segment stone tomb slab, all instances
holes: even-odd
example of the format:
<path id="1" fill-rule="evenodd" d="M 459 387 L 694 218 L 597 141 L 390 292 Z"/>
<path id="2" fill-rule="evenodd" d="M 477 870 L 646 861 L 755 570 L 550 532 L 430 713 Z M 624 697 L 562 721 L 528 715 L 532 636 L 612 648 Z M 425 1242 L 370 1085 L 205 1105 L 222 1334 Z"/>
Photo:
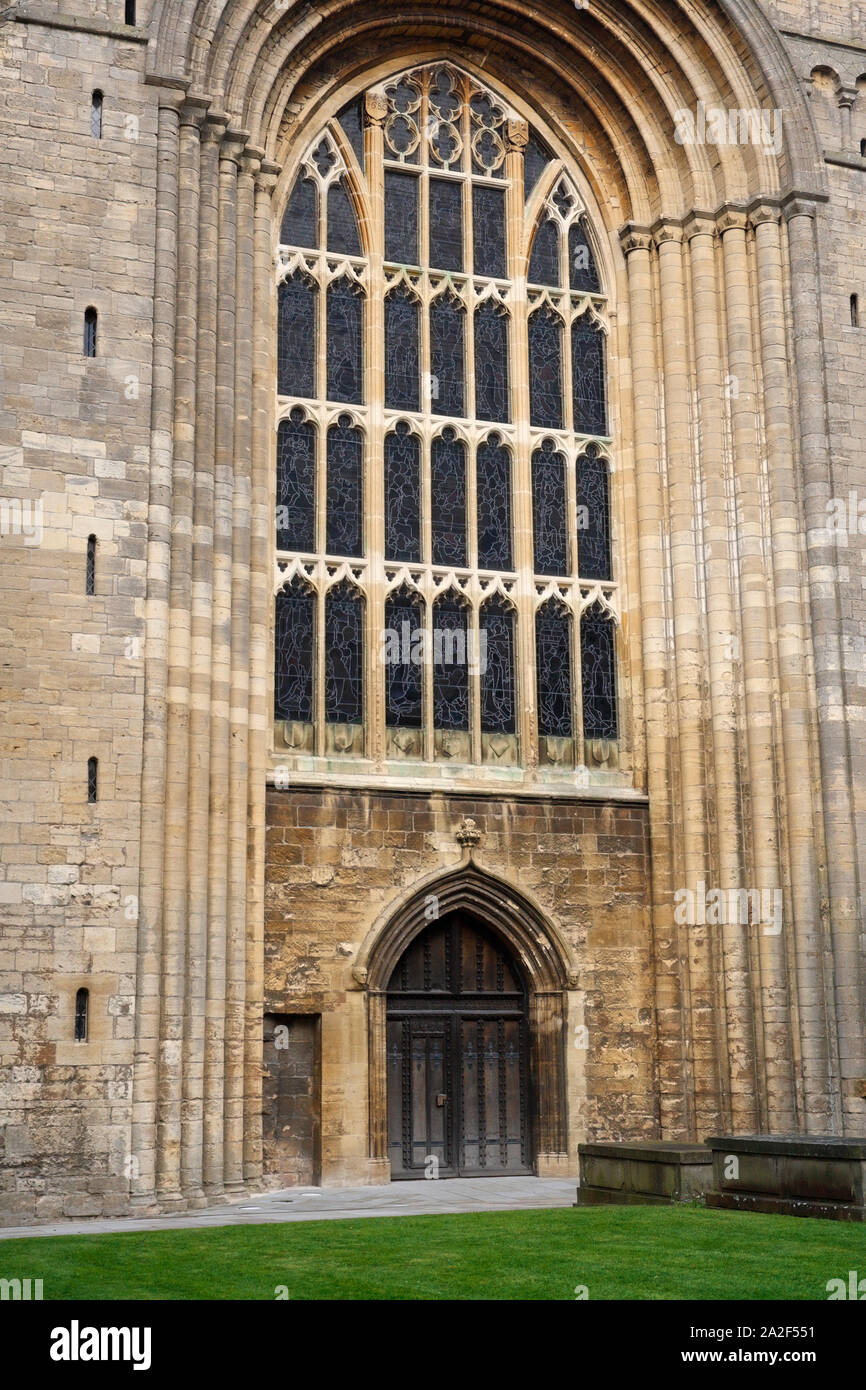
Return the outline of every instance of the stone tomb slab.
<path id="1" fill-rule="evenodd" d="M 577 1205 L 626 1204 L 671 1204 L 696 1200 L 707 1191 L 712 1181 L 712 1155 L 705 1145 L 657 1141 L 621 1141 L 579 1144 L 580 1184 L 577 1191 Z"/>
<path id="2" fill-rule="evenodd" d="M 713 1184 L 706 1197 L 707 1207 L 863 1222 L 866 1218 L 866 1137 L 770 1136 L 718 1136 L 707 1139 L 713 1162 Z"/>

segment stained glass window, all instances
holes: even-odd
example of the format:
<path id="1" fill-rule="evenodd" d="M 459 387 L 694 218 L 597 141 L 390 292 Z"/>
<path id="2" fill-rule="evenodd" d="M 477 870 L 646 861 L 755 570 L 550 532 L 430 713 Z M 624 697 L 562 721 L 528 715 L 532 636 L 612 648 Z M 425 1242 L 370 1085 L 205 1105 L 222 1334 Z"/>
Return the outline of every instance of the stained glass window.
<path id="1" fill-rule="evenodd" d="M 281 242 L 285 245 L 310 248 L 317 248 L 319 240 L 318 213 L 318 196 L 316 186 L 311 178 L 301 176 L 296 182 L 286 208 L 281 228 Z"/>
<path id="2" fill-rule="evenodd" d="M 516 730 L 516 709 L 514 675 L 514 639 L 515 617 L 513 610 L 497 595 L 483 604 L 480 610 L 480 634 L 479 651 L 481 710 L 481 728 L 484 733 L 514 734 Z"/>
<path id="3" fill-rule="evenodd" d="M 607 580 L 612 579 L 611 568 L 608 465 L 595 445 L 590 444 L 578 460 L 577 471 L 578 532 L 579 573 L 585 578 Z"/>
<path id="4" fill-rule="evenodd" d="M 510 420 L 509 392 L 508 321 L 507 313 L 487 300 L 479 306 L 475 314 L 475 370 L 476 416 L 480 420 L 506 422 Z"/>
<path id="5" fill-rule="evenodd" d="M 551 153 L 546 144 L 534 132 L 530 132 L 524 154 L 524 195 L 527 200 L 552 157 Z"/>
<path id="6" fill-rule="evenodd" d="M 385 603 L 385 625 L 387 640 L 385 648 L 386 724 L 394 728 L 421 728 L 423 719 L 423 653 L 419 652 L 420 632 L 424 625 L 422 604 L 416 595 L 405 589 L 393 593 Z"/>
<path id="7" fill-rule="evenodd" d="M 317 287 L 305 277 L 295 275 L 286 280 L 278 288 L 278 392 L 282 395 L 311 398 L 315 395 L 316 307 Z"/>
<path id="8" fill-rule="evenodd" d="M 310 723 L 313 719 L 313 670 L 315 595 L 296 578 L 292 583 L 279 591 L 275 601 L 275 719 Z"/>
<path id="9" fill-rule="evenodd" d="M 468 609 L 454 593 L 447 593 L 435 601 L 433 613 L 433 698 L 434 728 L 446 730 L 469 730 L 469 648 Z"/>
<path id="10" fill-rule="evenodd" d="M 418 241 L 419 228 L 418 213 L 418 197 L 419 181 L 417 175 L 391 170 L 385 172 L 385 259 L 389 262 L 415 265 L 419 264 Z"/>
<path id="11" fill-rule="evenodd" d="M 571 224 L 569 231 L 569 268 L 571 290 L 597 294 L 600 293 L 600 281 L 595 260 L 586 229 L 582 219 Z"/>
<path id="12" fill-rule="evenodd" d="M 508 448 L 504 446 L 499 435 L 495 433 L 478 446 L 476 460 L 477 521 L 478 541 L 478 564 L 483 570 L 512 570 L 511 515 L 511 457 Z"/>
<path id="13" fill-rule="evenodd" d="M 435 300 L 430 306 L 430 356 L 431 364 L 430 409 L 433 414 L 462 417 L 465 412 L 464 370 L 464 345 L 465 311 L 449 297 L 443 296 Z"/>
<path id="14" fill-rule="evenodd" d="M 327 242 L 328 250 L 335 253 L 353 256 L 360 256 L 361 250 L 357 220 L 345 182 L 342 179 L 330 186 L 327 197 Z"/>
<path id="15" fill-rule="evenodd" d="M 393 432 L 387 435 L 385 442 L 385 504 L 386 532 L 385 555 L 388 560 L 407 562 L 419 562 L 421 557 L 420 504 L 421 489 L 420 476 L 420 441 L 401 420 Z"/>
<path id="16" fill-rule="evenodd" d="M 565 575 L 569 572 L 566 519 L 566 492 L 565 459 L 555 448 L 552 440 L 545 440 L 541 449 L 534 452 L 532 458 L 532 481 L 535 572 L 540 575 Z"/>
<path id="17" fill-rule="evenodd" d="M 363 696 L 364 602 L 362 596 L 345 581 L 331 588 L 325 598 L 325 718 L 328 723 L 360 724 L 363 717 Z"/>
<path id="18" fill-rule="evenodd" d="M 315 455 L 316 433 L 314 425 L 304 417 L 304 411 L 295 406 L 288 419 L 280 420 L 277 436 L 277 492 L 276 497 L 277 549 L 311 554 L 315 549 Z"/>
<path id="19" fill-rule="evenodd" d="M 431 178 L 429 182 L 429 264 L 432 269 L 459 272 L 463 270 L 463 241 L 462 218 L 463 184 L 457 181 Z"/>
<path id="20" fill-rule="evenodd" d="M 578 433 L 601 435 L 607 434 L 604 333 L 588 314 L 584 314 L 572 323 L 572 367 L 574 414 L 574 428 Z"/>
<path id="21" fill-rule="evenodd" d="M 388 294 L 385 303 L 385 405 L 391 409 L 415 411 L 419 409 L 420 383 L 419 304 L 404 285 Z"/>
<path id="22" fill-rule="evenodd" d="M 529 315 L 529 330 L 530 421 L 534 427 L 562 429 L 563 417 L 562 366 L 562 324 L 558 315 L 546 305 Z"/>
<path id="23" fill-rule="evenodd" d="M 534 127 L 515 120 L 515 103 L 454 64 L 438 60 L 380 80 L 305 139 L 280 226 L 277 322 L 276 545 L 280 564 L 296 574 L 276 599 L 275 709 L 279 718 L 310 725 L 324 706 L 329 725 L 363 725 L 350 734 L 332 728 L 289 740 L 304 756 L 446 757 L 517 769 L 521 750 L 539 749 L 544 777 L 581 756 L 595 766 L 599 750 L 556 748 L 550 740 L 575 737 L 576 684 L 583 690 L 586 738 L 616 737 L 614 579 L 609 485 L 605 307 L 585 197 L 561 156 Z M 517 709 L 518 657 L 534 633 L 539 664 Z M 530 523 L 534 584 L 517 583 L 514 567 L 528 553 Z M 599 608 L 577 627 L 588 584 L 599 585 Z M 375 647 L 376 699 L 366 699 L 365 672 L 373 672 Z M 537 594 L 551 579 L 554 585 L 537 611 Z M 383 601 L 381 583 L 403 586 Z M 379 652 L 390 627 L 396 640 Z M 417 733 L 432 716 L 428 739 Z M 395 566 L 412 566 L 395 582 Z"/>
<path id="24" fill-rule="evenodd" d="M 548 219 L 539 226 L 534 240 L 529 267 L 529 283 L 558 287 L 561 282 L 559 244 L 559 227 L 553 219 Z"/>
<path id="25" fill-rule="evenodd" d="M 360 166 L 364 168 L 364 149 L 363 116 L 362 102 L 361 98 L 356 98 L 343 107 L 338 116 L 339 122 L 351 145 Z"/>
<path id="26" fill-rule="evenodd" d="M 344 403 L 356 403 L 362 401 L 363 381 L 363 296 L 358 286 L 349 279 L 343 277 L 329 284 L 327 292 L 327 396 L 329 400 Z"/>
<path id="27" fill-rule="evenodd" d="M 344 415 L 327 432 L 327 477 L 326 500 L 327 526 L 326 553 L 337 556 L 359 556 L 363 554 L 362 531 L 362 512 L 363 444 L 361 432 L 352 422 L 350 416 Z"/>
<path id="28" fill-rule="evenodd" d="M 466 547 L 466 461 L 465 446 L 452 428 L 447 428 L 433 439 L 431 447 L 431 490 L 432 558 L 435 565 L 465 567 L 467 562 Z"/>
<path id="29" fill-rule="evenodd" d="M 572 691 L 570 619 L 568 613 L 552 600 L 538 608 L 536 615 L 536 661 L 537 683 L 538 727 L 541 736 L 572 737 Z"/>
<path id="30" fill-rule="evenodd" d="M 597 608 L 585 612 L 581 621 L 581 663 L 584 734 L 586 738 L 616 739 L 618 735 L 615 666 L 615 629 L 612 620 Z"/>
<path id="31" fill-rule="evenodd" d="M 505 220 L 505 190 L 481 184 L 473 184 L 473 239 L 474 275 L 503 278 L 507 275 Z"/>

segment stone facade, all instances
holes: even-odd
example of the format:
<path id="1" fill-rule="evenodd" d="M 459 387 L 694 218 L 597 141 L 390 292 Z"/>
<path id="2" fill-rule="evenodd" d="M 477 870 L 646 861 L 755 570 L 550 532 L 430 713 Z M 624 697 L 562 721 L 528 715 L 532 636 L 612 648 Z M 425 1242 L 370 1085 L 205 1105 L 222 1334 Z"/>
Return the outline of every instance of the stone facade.
<path id="1" fill-rule="evenodd" d="M 848 0 L 728 0 L 646 13 L 640 4 L 383 4 L 381 0 L 290 1 L 256 16 L 252 0 L 138 2 L 137 24 L 125 25 L 121 0 L 23 0 L 0 21 L 0 133 L 6 170 L 0 207 L 3 720 L 0 837 L 0 1209 L 7 1221 L 198 1205 L 290 1175 L 309 1182 L 309 1153 L 263 1165 L 264 1018 L 321 1017 L 319 1079 L 295 1075 L 298 1095 L 319 1096 L 322 1181 L 381 1181 L 376 965 L 416 896 L 431 886 L 533 924 L 522 937 L 547 1063 L 561 1069 L 563 1126 L 543 1152 L 548 1171 L 575 1170 L 582 1139 L 697 1139 L 723 1131 L 863 1134 L 866 1121 L 866 992 L 861 891 L 864 797 L 864 583 L 866 372 L 866 9 Z M 382 766 L 353 782 L 334 760 L 309 769 L 275 746 L 271 719 L 274 249 L 279 216 L 305 142 L 350 97 L 397 68 L 442 56 L 485 75 L 526 119 L 539 120 L 582 178 L 599 222 L 610 294 L 610 392 L 617 444 L 613 526 L 622 585 L 621 676 L 627 732 L 621 775 L 552 790 L 531 759 L 515 786 L 430 786 Z M 677 142 L 674 113 L 697 104 L 780 113 L 780 151 Z M 677 920 L 678 891 L 781 892 L 781 928 Z M 98 354 L 82 356 L 82 315 L 98 310 Z M 88 1039 L 74 1041 L 75 996 L 90 990 Z M 468 815 L 483 835 L 470 852 L 454 835 Z M 97 537 L 95 591 L 85 592 L 88 537 Z M 99 801 L 87 802 L 87 763 L 99 759 Z M 842 502 L 848 526 L 828 536 L 828 506 Z M 92 135 L 92 92 L 103 93 L 102 137 Z"/>

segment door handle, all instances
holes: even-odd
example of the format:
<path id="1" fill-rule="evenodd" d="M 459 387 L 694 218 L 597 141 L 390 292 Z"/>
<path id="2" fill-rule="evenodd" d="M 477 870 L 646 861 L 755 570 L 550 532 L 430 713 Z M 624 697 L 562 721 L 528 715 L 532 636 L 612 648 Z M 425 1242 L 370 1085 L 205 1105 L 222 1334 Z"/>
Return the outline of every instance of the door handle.
<path id="1" fill-rule="evenodd" d="M 447 1102 L 447 1094 L 439 1092 L 436 1096 L 436 1104 L 438 1108 L 443 1108 Z"/>

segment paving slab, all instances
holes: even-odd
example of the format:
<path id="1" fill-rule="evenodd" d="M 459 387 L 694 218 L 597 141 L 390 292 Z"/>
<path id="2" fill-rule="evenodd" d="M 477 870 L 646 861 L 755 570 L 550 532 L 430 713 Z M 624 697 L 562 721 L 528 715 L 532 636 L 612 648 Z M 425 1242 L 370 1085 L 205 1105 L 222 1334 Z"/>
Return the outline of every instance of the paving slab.
<path id="1" fill-rule="evenodd" d="M 575 1181 L 521 1176 L 509 1178 L 463 1178 L 400 1181 L 385 1185 L 336 1188 L 296 1187 L 247 1197 L 230 1204 L 165 1216 L 101 1218 L 62 1221 L 28 1226 L 0 1228 L 0 1239 L 65 1235 L 136 1232 L 369 1217 L 536 1209 L 574 1206 Z"/>

